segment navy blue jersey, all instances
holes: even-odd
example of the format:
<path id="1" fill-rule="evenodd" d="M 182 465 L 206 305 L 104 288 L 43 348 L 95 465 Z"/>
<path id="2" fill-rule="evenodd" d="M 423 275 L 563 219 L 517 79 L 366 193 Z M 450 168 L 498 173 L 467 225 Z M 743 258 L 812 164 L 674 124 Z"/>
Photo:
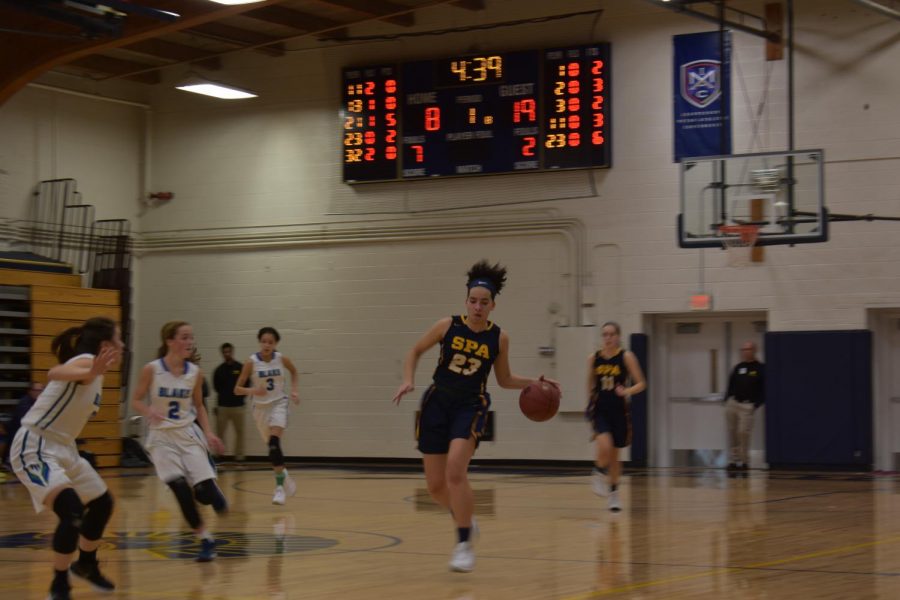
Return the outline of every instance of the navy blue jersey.
<path id="1" fill-rule="evenodd" d="M 624 362 L 625 350 L 620 348 L 615 355 L 610 358 L 603 358 L 600 351 L 596 352 L 594 358 L 594 381 L 593 396 L 599 399 L 614 399 L 619 397 L 615 394 L 615 388 L 619 385 L 625 385 L 628 377 L 628 371 Z"/>
<path id="2" fill-rule="evenodd" d="M 500 327 L 489 321 L 485 330 L 476 333 L 467 326 L 467 316 L 453 316 L 451 324 L 441 342 L 441 353 L 433 378 L 435 384 L 454 389 L 479 394 L 483 393 L 493 364 L 500 350 Z"/>

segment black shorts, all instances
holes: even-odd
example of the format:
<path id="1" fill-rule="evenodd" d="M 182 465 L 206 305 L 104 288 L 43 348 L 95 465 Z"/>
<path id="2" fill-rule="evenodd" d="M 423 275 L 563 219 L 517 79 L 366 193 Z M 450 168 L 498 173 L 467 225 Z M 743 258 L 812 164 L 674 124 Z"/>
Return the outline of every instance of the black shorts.
<path id="1" fill-rule="evenodd" d="M 616 396 L 615 398 L 605 397 L 598 398 L 594 396 L 591 400 L 585 415 L 591 422 L 595 436 L 606 433 L 611 434 L 615 448 L 623 448 L 631 445 L 632 430 L 629 406 L 626 398 Z"/>
<path id="2" fill-rule="evenodd" d="M 432 385 L 425 392 L 422 399 L 416 430 L 419 451 L 424 454 L 445 454 L 449 451 L 450 440 L 459 438 L 464 439 L 474 438 L 477 444 L 485 429 L 490 405 L 490 394 L 475 394 Z"/>

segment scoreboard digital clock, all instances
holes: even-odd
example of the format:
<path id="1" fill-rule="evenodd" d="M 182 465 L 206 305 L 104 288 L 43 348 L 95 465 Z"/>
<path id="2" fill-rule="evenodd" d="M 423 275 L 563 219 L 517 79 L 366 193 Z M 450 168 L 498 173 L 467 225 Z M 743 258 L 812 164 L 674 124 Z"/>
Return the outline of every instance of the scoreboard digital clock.
<path id="1" fill-rule="evenodd" d="M 344 70 L 341 118 L 343 126 L 343 180 L 349 183 L 478 174 L 604 167 L 610 167 L 609 44 L 597 44 L 588 46 L 477 55 Z"/>

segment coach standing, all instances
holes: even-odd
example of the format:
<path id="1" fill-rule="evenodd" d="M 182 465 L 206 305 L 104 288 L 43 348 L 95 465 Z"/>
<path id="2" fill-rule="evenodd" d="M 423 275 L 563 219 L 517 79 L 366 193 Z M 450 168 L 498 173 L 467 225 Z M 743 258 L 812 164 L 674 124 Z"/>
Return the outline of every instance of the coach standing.
<path id="1" fill-rule="evenodd" d="M 235 430 L 234 456 L 237 461 L 244 461 L 244 412 L 245 396 L 234 395 L 234 389 L 242 368 L 242 363 L 234 359 L 234 349 L 231 343 L 223 343 L 220 350 L 225 361 L 214 370 L 213 381 L 218 400 L 217 409 L 217 435 L 224 441 L 227 427 L 230 422 Z"/>
<path id="2" fill-rule="evenodd" d="M 728 470 L 745 470 L 749 468 L 749 448 L 752 429 L 754 412 L 764 401 L 764 365 L 756 359 L 756 346 L 754 342 L 748 341 L 743 344 L 740 349 L 742 361 L 735 366 L 730 376 L 728 390 L 725 397 L 726 417 L 728 432 L 729 454 Z"/>

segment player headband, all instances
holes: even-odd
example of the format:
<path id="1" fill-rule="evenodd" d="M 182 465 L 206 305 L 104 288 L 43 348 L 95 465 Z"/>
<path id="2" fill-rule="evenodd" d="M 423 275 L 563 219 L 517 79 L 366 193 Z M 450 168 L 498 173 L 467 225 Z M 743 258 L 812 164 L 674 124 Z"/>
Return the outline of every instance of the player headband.
<path id="1" fill-rule="evenodd" d="M 496 293 L 496 288 L 494 284 L 489 280 L 485 279 L 473 279 L 467 283 L 467 287 L 470 291 L 474 287 L 483 287 L 489 290 L 491 293 L 492 300 Z"/>

